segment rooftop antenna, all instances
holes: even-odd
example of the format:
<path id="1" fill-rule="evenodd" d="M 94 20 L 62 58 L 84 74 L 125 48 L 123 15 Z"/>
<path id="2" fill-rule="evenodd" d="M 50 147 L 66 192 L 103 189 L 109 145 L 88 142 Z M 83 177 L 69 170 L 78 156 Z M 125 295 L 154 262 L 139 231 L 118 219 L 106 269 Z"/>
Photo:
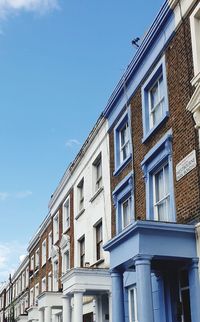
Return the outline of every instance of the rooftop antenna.
<path id="1" fill-rule="evenodd" d="M 139 48 L 139 44 L 138 43 L 140 39 L 138 36 L 137 38 L 135 38 L 131 41 L 132 45 L 136 48 Z"/>

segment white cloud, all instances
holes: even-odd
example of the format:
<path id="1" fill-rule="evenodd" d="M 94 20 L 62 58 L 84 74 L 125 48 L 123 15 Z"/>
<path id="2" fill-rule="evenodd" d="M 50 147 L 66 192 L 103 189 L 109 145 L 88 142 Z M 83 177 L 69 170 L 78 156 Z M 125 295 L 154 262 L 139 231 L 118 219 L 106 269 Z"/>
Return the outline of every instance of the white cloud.
<path id="1" fill-rule="evenodd" d="M 10 195 L 6 192 L 0 192 L 0 201 L 2 201 L 6 200 L 9 196 Z"/>
<path id="2" fill-rule="evenodd" d="M 74 139 L 69 139 L 65 144 L 66 147 L 69 148 L 73 148 L 75 146 L 79 146 L 80 144 L 80 142 L 78 140 Z"/>
<path id="3" fill-rule="evenodd" d="M 32 193 L 30 190 L 26 190 L 24 191 L 20 191 L 14 194 L 14 197 L 18 199 L 23 199 L 28 197 L 33 194 Z"/>
<path id="4" fill-rule="evenodd" d="M 59 5 L 58 4 L 58 0 L 0 0 L 0 16 L 1 18 L 5 18 L 10 14 L 22 11 L 33 12 L 37 12 L 41 14 L 43 14 L 52 10 L 57 9 L 58 9 Z"/>
<path id="5" fill-rule="evenodd" d="M 18 267 L 20 263 L 20 259 L 22 259 L 22 253 L 23 255 L 26 251 L 26 247 L 22 244 L 21 244 L 17 241 L 9 241 L 11 242 L 6 242 L 4 243 L 0 242 L 0 282 L 7 281 L 9 276 L 9 274 L 13 274 Z"/>
<path id="6" fill-rule="evenodd" d="M 5 201 L 9 198 L 20 199 L 24 199 L 32 195 L 32 191 L 28 190 L 22 190 L 24 191 L 20 191 L 12 193 L 4 192 L 0 192 L 0 201 Z"/>

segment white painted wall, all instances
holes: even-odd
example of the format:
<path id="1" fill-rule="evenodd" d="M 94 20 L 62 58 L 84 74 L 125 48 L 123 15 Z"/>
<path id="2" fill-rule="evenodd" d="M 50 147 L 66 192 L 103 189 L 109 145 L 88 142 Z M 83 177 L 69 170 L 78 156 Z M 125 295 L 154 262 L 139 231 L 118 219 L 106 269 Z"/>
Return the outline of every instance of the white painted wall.
<path id="1" fill-rule="evenodd" d="M 76 179 L 74 183 L 74 212 L 76 217 L 78 213 L 78 196 L 77 185 L 84 176 L 84 204 L 85 212 L 77 219 L 75 219 L 74 227 L 75 239 L 75 267 L 79 265 L 79 245 L 78 240 L 85 234 L 85 261 L 90 263 L 90 265 L 94 264 L 96 260 L 95 253 L 96 255 L 96 232 L 94 227 L 96 223 L 102 219 L 103 229 L 103 243 L 107 242 L 111 237 L 111 207 L 110 190 L 109 147 L 106 125 L 104 122 L 104 125 L 89 148 L 76 171 L 75 175 Z M 91 203 L 91 199 L 94 195 L 94 168 L 93 163 L 99 154 L 101 152 L 102 160 L 102 184 L 103 190 Z M 105 261 L 102 267 L 109 267 L 109 257 L 108 253 L 103 254 Z"/>
<path id="2" fill-rule="evenodd" d="M 101 218 L 103 225 L 103 243 L 107 242 L 111 237 L 111 205 L 110 190 L 109 145 L 109 137 L 107 131 L 107 122 L 103 122 L 101 127 L 76 168 L 65 184 L 59 195 L 52 205 L 50 211 L 52 217 L 55 214 L 59 206 L 65 199 L 67 193 L 71 187 L 74 187 L 74 215 L 75 256 L 75 267 L 79 267 L 79 249 L 78 240 L 85 234 L 85 240 L 86 254 L 85 261 L 90 262 L 91 266 L 95 261 L 95 231 L 94 226 Z M 93 182 L 93 162 L 101 151 L 102 158 L 102 180 L 103 190 L 92 203 L 90 200 L 94 196 Z M 76 220 L 75 218 L 78 214 L 77 185 L 84 176 L 84 213 Z M 105 260 L 101 267 L 109 267 L 109 255 L 107 252 L 103 255 Z"/>

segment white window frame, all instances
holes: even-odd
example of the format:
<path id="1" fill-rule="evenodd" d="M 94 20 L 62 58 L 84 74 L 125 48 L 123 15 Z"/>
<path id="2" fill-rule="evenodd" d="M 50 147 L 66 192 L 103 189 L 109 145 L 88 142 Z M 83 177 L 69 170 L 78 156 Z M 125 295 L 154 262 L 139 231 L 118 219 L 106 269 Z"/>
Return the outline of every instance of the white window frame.
<path id="1" fill-rule="evenodd" d="M 198 4 L 195 8 L 190 17 L 191 34 L 192 44 L 193 59 L 194 67 L 194 73 L 195 79 L 197 76 L 197 81 L 200 81 L 200 41 L 199 43 L 200 35 L 200 3 L 198 3 Z"/>
<path id="2" fill-rule="evenodd" d="M 70 250 L 67 248 L 63 253 L 63 273 L 66 273 L 70 268 Z M 67 264 L 66 256 L 68 253 L 68 262 Z"/>
<path id="3" fill-rule="evenodd" d="M 58 258 L 55 258 L 54 262 L 53 260 L 53 291 L 58 291 L 58 283 L 59 267 L 59 262 Z M 58 270 L 55 270 L 55 266 L 57 266 L 57 269 Z M 57 263 L 57 265 L 55 264 Z"/>
<path id="4" fill-rule="evenodd" d="M 96 192 L 100 189 L 102 188 L 102 157 L 101 152 L 97 157 L 93 163 L 93 167 L 94 171 L 93 170 L 94 176 L 94 181 L 93 179 L 94 183 L 93 184 L 94 188 L 94 192 Z M 100 166 L 100 175 L 98 171 L 98 170 Z"/>
<path id="5" fill-rule="evenodd" d="M 82 178 L 77 186 L 78 203 L 78 212 L 81 212 L 84 208 L 84 178 Z"/>
<path id="6" fill-rule="evenodd" d="M 38 247 L 37 250 L 35 252 L 35 270 L 38 270 L 39 269 L 40 259 L 40 252 Z"/>
<path id="7" fill-rule="evenodd" d="M 46 263 L 46 257 L 47 253 L 46 255 L 47 247 L 47 243 L 46 238 L 44 241 L 43 239 L 42 246 L 42 265 L 43 267 Z"/>
<path id="8" fill-rule="evenodd" d="M 128 288 L 128 299 L 129 315 L 129 322 L 138 322 L 137 304 L 137 291 L 136 286 L 135 286 Z M 132 314 L 132 310 L 131 307 L 132 309 L 131 303 L 132 305 L 131 298 L 131 293 L 133 290 L 134 300 L 134 304 L 133 302 L 134 307 L 134 311 L 136 316 L 136 319 L 133 320 Z"/>
<path id="9" fill-rule="evenodd" d="M 119 131 L 119 146 L 120 160 L 120 164 L 124 163 L 126 160 L 130 155 L 130 130 L 128 120 L 127 121 L 122 127 Z M 126 139 L 124 143 L 122 145 L 122 132 L 125 128 L 126 134 Z M 126 147 L 128 147 L 127 151 L 127 155 L 125 159 L 123 156 L 123 152 L 125 148 L 126 150 Z"/>
<path id="10" fill-rule="evenodd" d="M 103 224 L 102 219 L 98 221 L 94 227 L 95 229 L 95 255 L 96 261 L 103 259 L 103 247 L 102 249 L 103 243 Z M 101 240 L 98 240 L 97 237 L 97 233 L 100 226 L 101 226 Z M 99 249 L 99 255 L 100 255 L 98 259 L 98 247 Z"/>
<path id="11" fill-rule="evenodd" d="M 49 272 L 48 275 L 48 291 L 51 292 L 52 290 L 52 272 Z"/>
<path id="12" fill-rule="evenodd" d="M 25 282 L 26 288 L 27 288 L 29 284 L 29 267 L 27 267 L 26 270 L 26 284 Z"/>
<path id="13" fill-rule="evenodd" d="M 31 256 L 30 264 L 30 268 L 33 272 L 34 268 L 34 255 Z"/>
<path id="14" fill-rule="evenodd" d="M 85 267 L 85 262 L 86 262 L 85 258 L 86 244 L 85 235 L 84 235 L 78 240 L 79 252 L 79 266 L 81 267 Z M 84 243 L 84 253 L 81 252 L 82 247 L 80 246 L 83 245 L 83 241 Z M 81 265 L 82 259 L 84 257 L 83 265 Z"/>
<path id="15" fill-rule="evenodd" d="M 37 298 L 39 295 L 39 283 L 37 283 L 34 288 L 34 303 L 37 304 Z"/>
<path id="16" fill-rule="evenodd" d="M 132 220 L 132 213 L 131 215 L 132 207 L 132 199 L 130 194 L 128 197 L 121 202 L 121 215 L 122 225 L 122 229 L 126 228 L 127 226 L 131 224 Z M 128 223 L 129 224 L 125 225 L 124 218 L 124 209 L 123 205 L 128 201 L 128 210 L 129 212 L 128 217 L 129 217 Z"/>
<path id="17" fill-rule="evenodd" d="M 63 205 L 63 232 L 67 232 L 65 231 L 70 228 L 70 196 L 68 196 L 64 202 Z M 68 205 L 67 207 L 65 206 Z"/>
<path id="18" fill-rule="evenodd" d="M 34 304 L 34 290 L 33 286 L 30 290 L 30 306 L 33 306 Z"/>
<path id="19" fill-rule="evenodd" d="M 51 257 L 52 248 L 53 242 L 52 244 L 53 240 L 53 235 L 52 230 L 48 235 L 48 259 L 52 258 Z"/>
<path id="20" fill-rule="evenodd" d="M 46 277 L 44 277 L 43 279 L 42 277 L 41 286 L 41 292 L 45 292 L 46 290 Z"/>
<path id="21" fill-rule="evenodd" d="M 160 118 L 162 118 L 163 113 L 163 109 L 164 97 L 165 99 L 164 92 L 162 96 L 161 97 L 160 86 L 160 79 L 162 78 L 163 87 L 164 85 L 163 74 L 161 73 L 155 81 L 148 91 L 149 108 L 149 112 L 150 130 L 155 126 L 157 125 L 157 123 L 153 121 L 153 113 L 154 113 L 156 109 L 161 109 L 162 113 Z M 153 106 L 152 105 L 152 90 L 156 85 L 157 83 L 158 93 L 159 98 L 157 103 Z M 160 121 L 159 119 L 158 124 Z"/>
<path id="22" fill-rule="evenodd" d="M 142 142 L 144 143 L 162 124 L 166 121 L 169 116 L 169 110 L 168 93 L 167 78 L 166 71 L 165 56 L 163 56 L 154 68 L 144 83 L 141 87 L 142 101 L 142 106 L 143 128 L 143 137 Z M 153 112 L 151 106 L 151 93 L 153 88 L 162 76 L 162 86 L 163 92 L 154 108 L 154 109 L 159 106 L 162 107 L 162 112 L 158 120 L 153 124 L 152 119 Z"/>
<path id="23" fill-rule="evenodd" d="M 25 271 L 23 271 L 22 276 L 22 292 L 25 288 Z"/>
<path id="24" fill-rule="evenodd" d="M 170 199 L 170 195 L 169 190 L 166 194 L 166 180 L 165 173 L 166 175 L 165 167 L 168 166 L 168 182 L 169 180 L 169 166 L 168 162 L 166 162 L 154 173 L 153 174 L 153 198 L 154 206 L 153 204 L 154 210 L 154 220 L 163 221 L 169 222 L 170 213 L 169 215 L 170 207 L 169 209 Z M 156 175 L 162 171 L 163 173 L 163 181 L 164 186 L 163 188 L 165 196 L 160 199 L 161 200 L 156 201 Z M 168 212 L 169 213 L 165 214 L 166 218 L 165 220 L 161 220 L 158 215 L 158 206 L 164 202 L 166 202 L 168 206 Z"/>
<path id="25" fill-rule="evenodd" d="M 54 246 L 55 244 L 59 239 L 59 211 L 54 215 L 53 220 L 53 238 Z"/>

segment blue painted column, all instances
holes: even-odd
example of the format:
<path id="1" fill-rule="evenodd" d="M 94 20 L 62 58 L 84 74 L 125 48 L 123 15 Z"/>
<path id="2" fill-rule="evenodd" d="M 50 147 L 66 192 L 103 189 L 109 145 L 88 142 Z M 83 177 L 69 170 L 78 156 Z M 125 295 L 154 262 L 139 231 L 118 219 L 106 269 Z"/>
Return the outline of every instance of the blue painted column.
<path id="1" fill-rule="evenodd" d="M 123 273 L 119 271 L 115 270 L 111 270 L 112 288 L 112 322 L 123 322 L 125 321 L 124 306 L 124 301 L 123 282 Z"/>
<path id="2" fill-rule="evenodd" d="M 152 294 L 151 273 L 151 256 L 139 255 L 134 258 L 135 263 L 136 275 L 137 298 L 138 316 L 138 321 L 141 322 L 154 322 L 153 300 Z"/>
<path id="3" fill-rule="evenodd" d="M 194 258 L 193 260 L 192 258 L 192 263 L 189 269 L 189 278 L 190 296 L 190 300 L 191 312 L 192 322 L 199 322 L 200 320 L 200 285 L 199 281 L 198 262 L 199 262 L 198 258 Z"/>

